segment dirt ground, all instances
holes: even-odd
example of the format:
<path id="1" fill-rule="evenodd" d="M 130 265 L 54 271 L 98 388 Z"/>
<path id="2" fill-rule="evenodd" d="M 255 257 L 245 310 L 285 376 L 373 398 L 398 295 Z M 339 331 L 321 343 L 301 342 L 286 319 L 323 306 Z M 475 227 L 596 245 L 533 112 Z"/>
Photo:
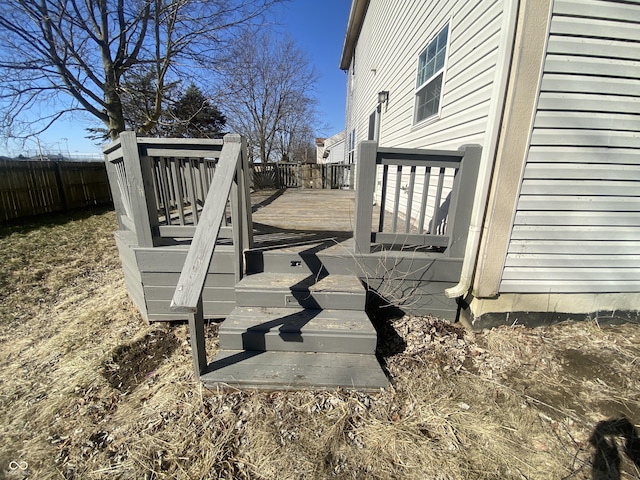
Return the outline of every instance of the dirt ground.
<path id="1" fill-rule="evenodd" d="M 640 479 L 640 336 L 637 325 L 601 326 L 594 322 L 569 322 L 545 328 L 503 327 L 475 334 L 436 318 L 375 315 L 380 338 L 378 352 L 393 385 L 375 394 L 340 391 L 274 392 L 210 391 L 193 381 L 186 325 L 145 323 L 127 296 L 112 233 L 116 228 L 114 212 L 101 209 L 0 225 L 0 479 L 194 479 L 198 478 L 255 479 Z M 208 347 L 211 354 L 217 349 L 217 323 L 208 325 Z"/>

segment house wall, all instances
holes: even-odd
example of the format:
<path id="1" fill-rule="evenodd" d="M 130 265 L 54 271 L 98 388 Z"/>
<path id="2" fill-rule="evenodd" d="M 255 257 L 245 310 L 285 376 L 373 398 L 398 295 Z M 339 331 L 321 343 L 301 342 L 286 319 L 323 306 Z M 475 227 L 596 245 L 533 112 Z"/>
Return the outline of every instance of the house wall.
<path id="1" fill-rule="evenodd" d="M 640 148 L 640 61 L 640 4 L 591 0 L 556 0 L 553 4 L 549 35 L 537 105 L 499 291 L 503 293 L 561 293 L 640 292 Z"/>
<path id="2" fill-rule="evenodd" d="M 444 0 L 425 2 L 409 2 L 398 0 L 370 0 L 351 64 L 348 77 L 347 98 L 347 132 L 356 131 L 356 143 L 368 138 L 370 117 L 377 107 L 377 92 L 385 90 L 389 92 L 388 102 L 381 107 L 379 119 L 379 142 L 381 146 L 392 147 L 446 149 L 454 150 L 465 144 L 479 144 L 486 148 L 489 141 L 488 131 L 497 78 L 500 74 L 497 67 L 501 49 L 508 34 L 504 29 L 503 0 Z M 415 89 L 418 57 L 429 42 L 449 20 L 451 24 L 440 116 L 414 125 Z M 400 199 L 400 211 L 405 211 L 407 196 L 404 192 Z M 431 197 L 426 215 L 431 216 L 435 206 Z M 452 179 L 448 178 L 445 188 L 451 188 Z M 422 185 L 415 185 L 418 192 L 422 191 Z M 391 180 L 389 187 L 393 189 L 395 185 Z"/>
<path id="3" fill-rule="evenodd" d="M 346 134 L 344 130 L 324 140 L 323 147 L 318 147 L 318 156 L 317 163 L 344 163 L 346 159 Z M 327 157 L 325 159 L 324 154 L 328 151 Z"/>
<path id="4" fill-rule="evenodd" d="M 639 145 L 640 59 L 640 5 L 626 2 L 523 0 L 514 63 L 496 161 L 472 295 L 463 317 L 478 329 L 497 323 L 534 320 L 548 322 L 566 319 L 596 318 L 600 321 L 640 321 L 640 258 L 637 254 L 640 240 L 640 164 Z"/>
<path id="5" fill-rule="evenodd" d="M 330 146 L 330 150 L 329 155 L 325 161 L 325 163 L 345 163 L 346 153 L 345 147 L 346 145 L 346 140 L 343 133 L 342 138 L 335 143 Z"/>

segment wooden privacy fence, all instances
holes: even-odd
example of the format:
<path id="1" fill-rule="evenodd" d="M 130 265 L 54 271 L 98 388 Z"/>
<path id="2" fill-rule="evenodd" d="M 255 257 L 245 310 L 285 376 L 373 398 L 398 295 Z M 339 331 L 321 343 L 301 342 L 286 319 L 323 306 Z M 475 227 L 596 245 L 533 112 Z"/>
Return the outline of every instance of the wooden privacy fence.
<path id="1" fill-rule="evenodd" d="M 270 188 L 301 188 L 334 189 L 346 188 L 350 186 L 350 174 L 351 166 L 343 164 L 303 164 L 287 162 L 250 164 L 252 185 L 255 189 Z"/>
<path id="2" fill-rule="evenodd" d="M 108 180 L 104 162 L 33 161 L 13 160 L 0 160 L 0 221 L 53 212 L 96 205 L 107 205 L 111 203 L 111 199 Z"/>
<path id="3" fill-rule="evenodd" d="M 356 191 L 356 221 L 354 236 L 357 252 L 370 253 L 374 244 L 399 248 L 433 247 L 443 249 L 445 256 L 463 258 L 475 189 L 481 150 L 480 146 L 466 146 L 454 151 L 387 148 L 378 148 L 377 141 L 360 142 L 358 154 L 359 167 Z M 377 204 L 379 220 L 377 225 L 373 225 L 374 195 L 377 183 L 380 187 L 380 200 Z"/>

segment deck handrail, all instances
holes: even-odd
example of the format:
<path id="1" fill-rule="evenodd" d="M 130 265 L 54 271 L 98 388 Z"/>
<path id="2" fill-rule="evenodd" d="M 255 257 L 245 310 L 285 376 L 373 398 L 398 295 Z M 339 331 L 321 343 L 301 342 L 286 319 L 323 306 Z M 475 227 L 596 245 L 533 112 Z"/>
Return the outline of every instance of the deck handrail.
<path id="1" fill-rule="evenodd" d="M 171 311 L 187 313 L 189 317 L 189 326 L 194 372 L 197 378 L 206 370 L 208 364 L 205 347 L 203 292 L 205 283 L 226 210 L 227 199 L 231 198 L 232 212 L 233 239 L 235 250 L 236 281 L 242 278 L 244 249 L 252 247 L 252 230 L 250 201 L 248 191 L 248 171 L 245 139 L 237 135 L 226 135 L 224 144 L 212 182 L 197 226 L 170 305 Z"/>
<path id="2" fill-rule="evenodd" d="M 176 312 L 195 313 L 199 301 L 218 237 L 226 209 L 226 202 L 230 195 L 234 177 L 237 172 L 238 163 L 242 161 L 242 145 L 240 136 L 225 136 L 225 142 L 212 183 L 207 195 L 204 208 L 201 213 L 199 222 L 197 226 L 171 302 L 171 309 Z"/>
<path id="3" fill-rule="evenodd" d="M 355 250 L 360 253 L 370 253 L 374 244 L 393 244 L 402 247 L 409 245 L 437 247 L 443 249 L 447 256 L 456 257 L 463 255 L 481 150 L 478 145 L 466 145 L 457 150 L 438 150 L 395 148 L 382 148 L 374 141 L 362 141 L 358 147 L 358 160 L 356 186 L 356 218 L 354 232 Z M 395 172 L 391 233 L 385 231 L 385 209 L 387 205 L 389 176 Z M 379 223 L 374 231 L 372 222 L 375 188 L 378 181 L 377 170 L 379 164 L 383 169 L 379 183 L 381 190 Z M 432 179 L 432 169 L 437 169 L 437 179 L 430 222 L 425 223 Z M 419 204 L 416 233 L 411 233 L 411 221 L 415 203 Z M 421 193 L 416 187 L 417 167 L 424 169 Z M 442 212 L 443 196 L 449 190 L 448 213 Z M 453 178 L 452 186 L 448 190 L 444 185 L 447 170 Z M 404 212 L 400 211 L 401 190 L 407 194 Z M 399 232 L 399 220 L 404 214 L 404 228 Z M 419 203 L 413 201 L 416 193 L 422 195 Z M 408 174 L 408 184 L 404 187 L 401 182 Z M 444 223 L 447 214 L 449 219 Z"/>
<path id="4" fill-rule="evenodd" d="M 233 242 L 235 279 L 239 281 L 244 273 L 244 250 L 253 246 L 249 176 L 246 141 L 239 135 L 228 134 L 222 139 L 137 138 L 134 132 L 122 132 L 117 140 L 103 148 L 120 229 L 134 234 L 137 247 L 147 248 L 165 244 L 166 237 L 185 239 L 193 236 L 170 306 L 172 311 L 188 313 L 195 372 L 198 377 L 206 366 L 206 355 L 204 349 L 204 315 L 202 297 L 205 282 L 218 238 L 231 237 Z M 226 214 L 229 202 L 231 206 L 231 224 Z"/>

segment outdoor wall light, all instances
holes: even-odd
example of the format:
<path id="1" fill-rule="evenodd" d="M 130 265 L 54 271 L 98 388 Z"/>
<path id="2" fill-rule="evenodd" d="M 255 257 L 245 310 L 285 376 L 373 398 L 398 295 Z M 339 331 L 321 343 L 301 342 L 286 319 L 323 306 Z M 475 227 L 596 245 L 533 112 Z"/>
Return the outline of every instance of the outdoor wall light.
<path id="1" fill-rule="evenodd" d="M 378 92 L 378 102 L 380 105 L 387 102 L 388 101 L 389 93 L 388 91 L 382 91 Z"/>

